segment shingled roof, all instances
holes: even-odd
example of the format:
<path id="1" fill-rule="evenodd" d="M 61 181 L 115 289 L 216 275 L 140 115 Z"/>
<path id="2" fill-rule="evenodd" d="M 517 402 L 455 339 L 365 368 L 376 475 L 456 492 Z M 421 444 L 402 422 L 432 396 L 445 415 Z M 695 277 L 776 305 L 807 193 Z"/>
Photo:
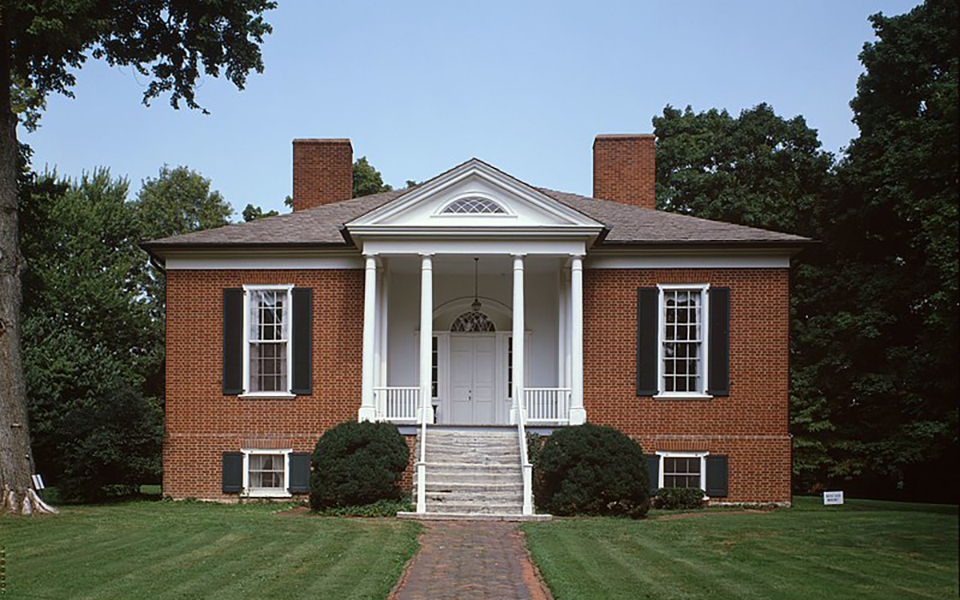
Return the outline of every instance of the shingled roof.
<path id="1" fill-rule="evenodd" d="M 812 241 L 804 237 L 693 217 L 546 189 L 538 188 L 541 192 L 605 225 L 607 231 L 599 245 L 639 245 L 794 246 L 804 245 Z M 274 248 L 328 246 L 351 246 L 342 233 L 345 224 L 401 196 L 407 190 L 398 190 L 319 206 L 273 217 L 150 241 L 142 244 L 149 252 L 162 254 L 164 250 L 184 249 L 258 247 Z"/>

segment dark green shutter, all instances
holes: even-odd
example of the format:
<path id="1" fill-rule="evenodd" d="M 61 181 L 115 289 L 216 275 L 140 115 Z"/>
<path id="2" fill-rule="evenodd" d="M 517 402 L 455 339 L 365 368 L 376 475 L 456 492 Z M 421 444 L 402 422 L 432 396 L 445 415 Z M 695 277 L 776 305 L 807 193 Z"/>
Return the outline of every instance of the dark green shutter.
<path id="1" fill-rule="evenodd" d="M 712 498 L 725 498 L 728 494 L 728 457 L 721 455 L 708 455 L 706 458 L 706 495 Z"/>
<path id="2" fill-rule="evenodd" d="M 291 493 L 309 493 L 309 488 L 310 468 L 311 454 L 307 453 L 291 453 L 289 459 L 289 487 L 288 491 Z"/>
<path id="3" fill-rule="evenodd" d="M 312 391 L 312 296 L 313 292 L 312 288 L 294 288 L 292 292 L 292 379 L 291 392 L 298 395 L 310 395 Z"/>
<path id="4" fill-rule="evenodd" d="M 655 494 L 659 486 L 659 478 L 660 456 L 655 454 L 646 455 L 648 475 L 649 490 L 651 495 Z"/>
<path id="5" fill-rule="evenodd" d="M 730 289 L 723 287 L 710 287 L 709 292 L 708 349 L 708 393 L 715 396 L 729 396 L 730 390 L 729 364 L 730 360 Z"/>
<path id="6" fill-rule="evenodd" d="M 638 288 L 637 307 L 637 335 L 636 362 L 637 396 L 651 396 L 659 393 L 658 370 L 657 366 L 658 358 L 659 332 L 659 289 L 655 288 Z"/>
<path id="7" fill-rule="evenodd" d="M 238 452 L 224 452 L 222 455 L 222 489 L 223 493 L 240 493 L 242 490 L 242 480 L 243 458 L 242 453 Z"/>
<path id="8" fill-rule="evenodd" d="M 243 391 L 242 373 L 243 347 L 243 291 L 239 288 L 229 288 L 223 290 L 223 351 L 222 386 L 224 395 L 240 395 Z"/>

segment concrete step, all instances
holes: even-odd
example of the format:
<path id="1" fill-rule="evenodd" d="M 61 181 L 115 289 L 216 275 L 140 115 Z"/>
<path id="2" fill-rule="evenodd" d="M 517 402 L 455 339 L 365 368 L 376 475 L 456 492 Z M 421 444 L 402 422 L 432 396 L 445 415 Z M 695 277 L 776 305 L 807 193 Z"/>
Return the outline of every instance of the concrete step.
<path id="1" fill-rule="evenodd" d="M 517 440 L 503 441 L 464 441 L 442 440 L 436 440 L 428 438 L 426 446 L 428 450 L 433 449 L 451 450 L 470 449 L 499 450 L 514 450 L 519 451 L 519 445 Z"/>
<path id="2" fill-rule="evenodd" d="M 427 512 L 442 512 L 456 514 L 509 514 L 522 515 L 522 502 L 484 503 L 486 504 L 472 503 L 446 502 L 432 502 L 428 501 L 426 505 Z"/>
<path id="3" fill-rule="evenodd" d="M 430 465 L 455 465 L 459 467 L 476 466 L 484 466 L 508 468 L 520 467 L 520 462 L 519 457 L 499 456 L 485 456 L 481 455 L 473 456 L 465 456 L 461 455 L 449 456 L 439 454 L 431 455 L 428 454 L 427 459 L 428 469 Z"/>
<path id="4" fill-rule="evenodd" d="M 457 474 L 497 472 L 521 474 L 521 468 L 519 461 L 502 462 L 498 461 L 488 460 L 472 462 L 457 462 L 451 461 L 447 462 L 435 461 L 428 459 L 426 465 L 427 473 L 431 473 L 431 469 L 435 473 L 449 473 L 455 476 L 451 479 L 455 480 Z"/>
<path id="5" fill-rule="evenodd" d="M 488 504 L 522 504 L 523 499 L 522 492 L 509 491 L 487 492 L 482 493 L 454 491 L 433 491 L 427 490 L 426 498 L 428 505 L 438 502 L 442 503 L 465 504 L 482 506 Z"/>
<path id="6" fill-rule="evenodd" d="M 467 494 L 475 494 L 479 496 L 490 493 L 505 492 L 510 492 L 522 495 L 522 482 L 498 483 L 483 483 L 450 481 L 446 482 L 428 481 L 426 485 L 426 493 L 441 492 L 457 492 Z M 414 483 L 414 492 L 417 488 L 416 481 Z"/>
<path id="7" fill-rule="evenodd" d="M 453 430 L 434 429 L 428 428 L 427 435 L 427 439 L 460 440 L 470 439 L 491 441 L 496 440 L 505 440 L 510 439 L 517 440 L 518 433 L 515 429 L 505 432 Z"/>
<path id="8" fill-rule="evenodd" d="M 493 470 L 484 470 L 460 473 L 440 472 L 433 471 L 428 467 L 426 474 L 426 481 L 428 489 L 433 485 L 444 486 L 458 484 L 476 484 L 480 485 L 501 484 L 522 484 L 522 475 L 519 470 L 504 472 Z"/>
<path id="9" fill-rule="evenodd" d="M 470 514 L 458 513 L 434 512 L 421 513 L 411 512 L 397 512 L 397 519 L 435 521 L 504 521 L 519 522 L 550 521 L 553 516 L 546 514 L 523 515 L 519 514 L 492 514 L 474 513 Z"/>

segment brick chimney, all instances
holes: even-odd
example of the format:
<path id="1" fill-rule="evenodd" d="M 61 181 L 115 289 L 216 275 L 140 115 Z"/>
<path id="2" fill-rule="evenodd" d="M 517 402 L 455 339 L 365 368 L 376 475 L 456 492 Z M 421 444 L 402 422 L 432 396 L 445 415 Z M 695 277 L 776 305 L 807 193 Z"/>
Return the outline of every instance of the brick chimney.
<path id="1" fill-rule="evenodd" d="M 596 136 L 593 147 L 593 197 L 653 209 L 655 208 L 655 136 L 651 134 L 606 134 Z"/>
<path id="2" fill-rule="evenodd" d="M 322 205 L 352 199 L 352 147 L 349 139 L 294 139 L 293 144 L 293 210 L 297 211 Z"/>

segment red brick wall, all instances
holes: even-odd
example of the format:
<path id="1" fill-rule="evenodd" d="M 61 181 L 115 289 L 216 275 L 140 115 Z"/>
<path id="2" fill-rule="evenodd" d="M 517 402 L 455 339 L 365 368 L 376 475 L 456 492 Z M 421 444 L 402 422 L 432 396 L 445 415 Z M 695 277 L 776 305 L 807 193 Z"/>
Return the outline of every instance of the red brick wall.
<path id="1" fill-rule="evenodd" d="M 293 189 L 292 198 L 294 211 L 340 201 L 349 200 L 352 196 L 352 146 L 348 139 L 301 139 L 293 141 Z"/>
<path id="2" fill-rule="evenodd" d="M 311 452 L 321 432 L 337 423 L 356 418 L 360 403 L 362 335 L 363 270 L 265 271 L 173 271 L 167 271 L 167 305 L 166 416 L 163 483 L 165 494 L 175 498 L 236 499 L 236 495 L 221 494 L 221 453 L 246 448 L 291 448 L 300 452 Z M 222 289 L 256 283 L 286 283 L 313 288 L 313 395 L 289 400 L 254 400 L 222 395 Z"/>
<path id="3" fill-rule="evenodd" d="M 672 269 L 668 270 L 586 270 L 584 282 L 584 362 L 585 408 L 590 422 L 611 425 L 638 439 L 647 453 L 665 450 L 700 450 L 729 455 L 729 502 L 790 502 L 791 446 L 788 430 L 788 384 L 789 282 L 788 269 Z M 731 288 L 730 354 L 730 396 L 701 400 L 665 400 L 636 396 L 636 315 L 637 287 L 654 286 L 659 283 L 707 283 Z"/>
<path id="4" fill-rule="evenodd" d="M 638 135 L 597 135 L 593 148 L 593 197 L 654 209 L 655 199 L 655 138 L 651 133 Z"/>

